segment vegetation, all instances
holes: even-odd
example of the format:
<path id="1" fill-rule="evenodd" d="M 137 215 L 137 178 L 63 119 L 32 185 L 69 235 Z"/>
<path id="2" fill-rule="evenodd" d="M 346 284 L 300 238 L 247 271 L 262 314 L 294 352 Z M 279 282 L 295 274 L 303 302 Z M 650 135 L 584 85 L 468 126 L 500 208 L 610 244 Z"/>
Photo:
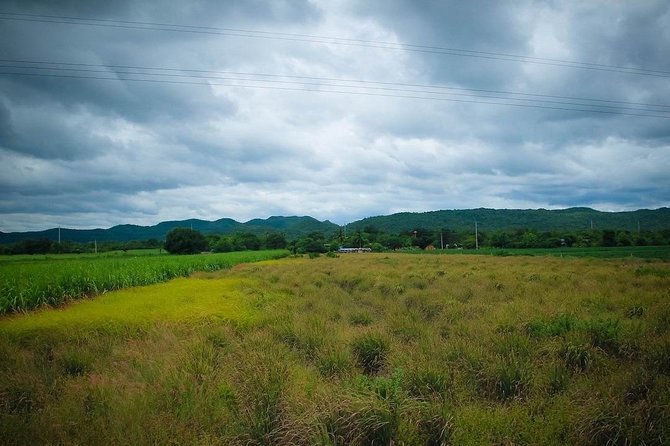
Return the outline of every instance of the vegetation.
<path id="1" fill-rule="evenodd" d="M 162 284 L 112 292 L 62 308 L 0 318 L 0 436 L 6 444 L 214 444 L 237 445 L 501 444 L 592 445 L 627 444 L 661 445 L 670 443 L 670 311 L 667 304 L 670 270 L 668 263 L 633 258 L 612 260 L 540 257 L 402 255 L 386 253 L 295 258 L 245 265 L 214 272 L 203 272 Z M 160 260 L 188 258 L 158 256 Z"/>
<path id="2" fill-rule="evenodd" d="M 187 228 L 175 228 L 166 234 L 165 249 L 172 254 L 196 254 L 208 250 L 208 243 L 204 236 L 199 231 Z"/>
<path id="3" fill-rule="evenodd" d="M 662 208 L 654 210 L 640 210 L 625 212 L 602 212 L 588 208 L 579 207 L 557 210 L 539 209 L 535 210 L 495 209 L 444 210 L 418 213 L 404 212 L 391 215 L 365 218 L 349 225 L 354 232 L 369 226 L 376 227 L 385 232 L 394 233 L 413 230 L 417 228 L 450 228 L 458 232 L 472 230 L 475 219 L 484 231 L 494 232 L 501 231 L 530 230 L 540 232 L 563 231 L 580 231 L 592 228 L 636 232 L 640 230 L 652 231 L 667 230 L 670 219 L 670 208 Z"/>
<path id="4" fill-rule="evenodd" d="M 149 251 L 155 255 L 147 255 L 143 252 L 131 252 L 120 255 L 94 256 L 90 255 L 68 256 L 57 255 L 40 257 L 28 256 L 15 256 L 0 258 L 0 314 L 31 309 L 46 305 L 57 306 L 74 299 L 105 293 L 109 291 L 133 286 L 146 285 L 169 280 L 176 277 L 185 277 L 196 271 L 210 271 L 230 267 L 241 262 L 250 262 L 283 256 L 288 254 L 283 250 L 220 254 L 208 254 L 192 256 L 175 256 L 161 255 L 156 251 Z"/>
<path id="5" fill-rule="evenodd" d="M 13 244 L 26 240 L 50 240 L 54 242 L 58 240 L 67 241 L 79 244 L 92 244 L 95 240 L 99 243 L 112 242 L 128 242 L 153 239 L 164 240 L 168 232 L 178 227 L 188 227 L 207 235 L 227 235 L 239 232 L 249 232 L 260 237 L 267 233 L 278 232 L 292 239 L 297 238 L 310 232 L 317 231 L 329 234 L 337 230 L 337 225 L 328 221 L 321 222 L 311 217 L 293 217 L 270 217 L 264 220 L 256 219 L 243 223 L 227 218 L 214 221 L 207 221 L 196 219 L 192 219 L 180 221 L 166 221 L 153 226 L 120 225 L 107 229 L 79 230 L 63 228 L 55 228 L 43 231 L 29 232 L 0 233 L 0 244 Z"/>

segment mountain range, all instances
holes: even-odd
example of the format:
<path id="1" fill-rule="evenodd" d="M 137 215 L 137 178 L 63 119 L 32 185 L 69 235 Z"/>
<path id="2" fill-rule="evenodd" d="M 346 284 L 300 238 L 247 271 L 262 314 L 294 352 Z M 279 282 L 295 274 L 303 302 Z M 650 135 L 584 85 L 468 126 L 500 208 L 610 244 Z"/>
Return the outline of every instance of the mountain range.
<path id="1" fill-rule="evenodd" d="M 605 212 L 582 207 L 556 210 L 539 209 L 535 210 L 497 209 L 442 210 L 427 212 L 405 212 L 382 216 L 369 217 L 346 225 L 347 232 L 373 227 L 391 233 L 410 231 L 418 228 L 433 229 L 441 228 L 462 231 L 472 229 L 476 220 L 479 230 L 484 231 L 530 229 L 541 231 L 563 230 L 606 229 L 635 231 L 640 230 L 670 230 L 670 208 L 648 209 L 623 212 Z M 162 222 L 152 226 L 143 226 L 124 224 L 105 229 L 82 230 L 65 228 L 54 228 L 43 231 L 0 233 L 0 244 L 12 243 L 27 239 L 45 239 L 58 240 L 59 230 L 61 239 L 78 242 L 147 240 L 153 238 L 161 240 L 171 230 L 177 227 L 188 227 L 206 234 L 225 234 L 244 231 L 260 235 L 270 232 L 283 232 L 290 240 L 318 230 L 329 236 L 340 227 L 328 220 L 320 221 L 310 216 L 273 216 L 266 219 L 254 219 L 243 223 L 227 218 L 211 221 L 196 219 Z"/>

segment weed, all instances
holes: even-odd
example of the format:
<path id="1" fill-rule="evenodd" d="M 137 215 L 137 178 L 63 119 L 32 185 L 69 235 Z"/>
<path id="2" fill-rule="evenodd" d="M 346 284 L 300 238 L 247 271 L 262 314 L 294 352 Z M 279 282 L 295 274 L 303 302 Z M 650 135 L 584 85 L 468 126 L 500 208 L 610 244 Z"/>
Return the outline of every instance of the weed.
<path id="1" fill-rule="evenodd" d="M 526 330 L 528 334 L 534 337 L 543 337 L 562 336 L 569 332 L 577 327 L 579 321 L 575 316 L 568 314 L 560 314 L 549 319 L 541 320 L 533 320 L 526 325 Z"/>
<path id="2" fill-rule="evenodd" d="M 561 358 L 565 367 L 572 372 L 579 373 L 586 371 L 590 367 L 592 359 L 591 358 L 591 354 L 587 346 L 581 345 L 567 344 L 560 353 Z"/>
<path id="3" fill-rule="evenodd" d="M 73 352 L 62 358 L 61 365 L 64 373 L 69 376 L 75 377 L 84 375 L 92 369 L 92 365 L 90 357 L 82 352 Z"/>
<path id="4" fill-rule="evenodd" d="M 370 325 L 373 321 L 372 316 L 367 312 L 358 312 L 353 314 L 349 318 L 351 325 L 358 326 L 366 326 Z"/>
<path id="5" fill-rule="evenodd" d="M 363 370 L 365 374 L 370 375 L 379 372 L 385 365 L 389 350 L 389 341 L 383 336 L 377 333 L 367 333 L 355 338 L 352 344 L 352 349 L 358 364 Z"/>
<path id="6" fill-rule="evenodd" d="M 16 386 L 14 387 L 4 388 L 0 390 L 0 413 L 7 414 L 18 414 L 25 415 L 31 413 L 35 406 L 34 393 L 30 388 Z"/>
<path id="7" fill-rule="evenodd" d="M 452 443 L 452 431 L 454 427 L 453 416 L 450 412 L 440 407 L 428 406 L 419 420 L 419 431 L 424 437 L 422 443 L 428 446 L 446 446 Z"/>
<path id="8" fill-rule="evenodd" d="M 277 364 L 268 364 L 257 367 L 246 377 L 245 390 L 249 393 L 245 394 L 246 404 L 242 405 L 242 421 L 246 428 L 242 438 L 245 444 L 262 445 L 269 445 L 276 444 L 281 435 L 282 413 L 281 402 L 284 389 L 287 379 L 287 369 Z"/>
<path id="9" fill-rule="evenodd" d="M 346 350 L 339 348 L 332 348 L 325 351 L 322 351 L 319 356 L 317 362 L 317 367 L 322 375 L 328 377 L 333 377 L 342 376 L 351 372 L 354 364 L 349 354 Z"/>
<path id="10" fill-rule="evenodd" d="M 591 342 L 593 346 L 601 349 L 607 353 L 616 354 L 620 352 L 621 334 L 621 326 L 619 320 L 606 319 L 606 320 L 597 319 L 589 322 L 586 326 L 586 330 L 591 338 Z"/>
<path id="11" fill-rule="evenodd" d="M 449 394 L 453 381 L 453 375 L 434 367 L 427 367 L 415 370 L 407 376 L 407 380 L 406 388 L 410 396 L 421 399 L 440 398 L 444 398 Z"/>
<path id="12" fill-rule="evenodd" d="M 665 342 L 660 344 L 653 347 L 650 356 L 651 362 L 656 370 L 660 373 L 666 375 L 670 375 L 670 341 Z"/>
<path id="13" fill-rule="evenodd" d="M 480 371 L 478 378 L 479 388 L 481 394 L 489 398 L 503 402 L 507 402 L 516 399 L 521 398 L 528 388 L 530 381 L 530 373 L 527 365 L 517 360 L 506 360 Z"/>
<path id="14" fill-rule="evenodd" d="M 666 278 L 653 274 L 632 275 L 641 262 L 635 259 L 613 261 L 519 257 L 377 254 L 335 260 L 298 258 L 249 266 L 110 293 L 63 308 L 0 318 L 0 437 L 14 444 L 212 444 L 381 445 L 398 444 L 667 444 L 670 437 L 670 361 Z M 643 266 L 663 270 L 668 266 L 656 261 Z M 505 284 L 501 293 L 494 284 Z"/>
<path id="15" fill-rule="evenodd" d="M 628 309 L 626 313 L 629 318 L 641 318 L 645 313 L 645 308 L 640 306 L 633 306 Z"/>
<path id="16" fill-rule="evenodd" d="M 558 394 L 564 390 L 567 386 L 569 382 L 570 377 L 568 372 L 564 366 L 555 366 L 550 369 L 549 376 L 549 388 L 548 390 L 550 395 Z"/>

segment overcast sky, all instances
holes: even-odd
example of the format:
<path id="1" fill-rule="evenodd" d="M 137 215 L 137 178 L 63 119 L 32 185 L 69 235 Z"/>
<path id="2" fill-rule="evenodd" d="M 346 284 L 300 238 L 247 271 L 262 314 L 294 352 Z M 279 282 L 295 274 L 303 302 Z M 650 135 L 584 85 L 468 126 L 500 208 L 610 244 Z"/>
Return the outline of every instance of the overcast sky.
<path id="1" fill-rule="evenodd" d="M 164 220 L 194 218 L 212 220 L 227 217 L 242 221 L 274 215 L 308 215 L 342 224 L 368 216 L 398 212 L 477 208 L 557 208 L 587 206 L 602 210 L 629 210 L 670 206 L 670 1 L 417 1 L 411 0 L 87 1 L 0 1 L 0 231 L 40 230 L 53 227 L 92 228 L 127 223 L 150 225 Z"/>

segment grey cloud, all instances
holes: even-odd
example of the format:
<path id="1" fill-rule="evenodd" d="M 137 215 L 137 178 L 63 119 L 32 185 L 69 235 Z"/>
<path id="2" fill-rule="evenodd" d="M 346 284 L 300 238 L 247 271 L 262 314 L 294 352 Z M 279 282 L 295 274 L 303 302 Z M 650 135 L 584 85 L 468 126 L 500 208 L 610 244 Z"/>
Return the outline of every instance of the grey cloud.
<path id="1" fill-rule="evenodd" d="M 164 219 L 193 217 L 249 219 L 277 214 L 308 214 L 341 222 L 393 211 L 480 207 L 543 207 L 584 205 L 626 208 L 668 205 L 670 178 L 664 168 L 670 163 L 670 127 L 667 119 L 457 102 L 463 100 L 489 102 L 493 99 L 450 96 L 455 102 L 240 87 L 0 75 L 0 223 L 4 230 L 54 223 L 105 226 L 122 223 L 151 224 Z M 259 2 L 7 2 L 14 11 L 271 31 L 388 41 L 669 70 L 668 6 L 663 2 L 611 2 L 605 5 L 546 2 L 354 2 L 303 1 Z M 413 84 L 437 83 L 453 86 L 650 103 L 664 102 L 670 91 L 665 78 L 475 58 L 275 39 L 3 21 L 0 30 L 0 48 L 5 58 L 65 61 L 101 65 L 102 75 L 122 78 L 128 69 L 111 66 L 122 65 L 349 78 Z M 612 111 L 623 111 L 624 104 L 611 103 Z M 401 92 L 365 90 L 369 92 L 414 95 Z M 234 81 L 194 80 L 214 84 Z"/>

